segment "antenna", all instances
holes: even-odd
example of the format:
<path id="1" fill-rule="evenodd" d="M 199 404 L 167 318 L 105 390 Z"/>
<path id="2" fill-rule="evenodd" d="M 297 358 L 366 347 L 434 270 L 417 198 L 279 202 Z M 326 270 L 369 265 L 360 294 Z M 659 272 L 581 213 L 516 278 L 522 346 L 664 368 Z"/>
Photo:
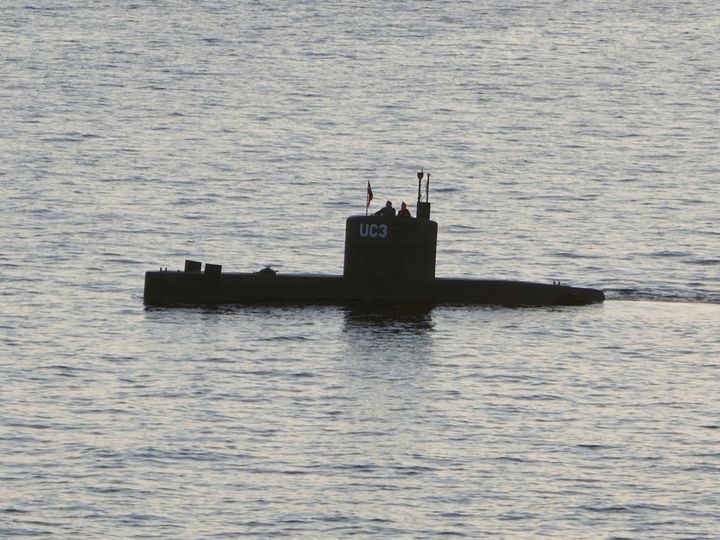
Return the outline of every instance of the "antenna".
<path id="1" fill-rule="evenodd" d="M 420 220 L 430 220 L 430 215 L 429 188 L 430 178 L 430 173 L 425 173 L 422 167 L 421 171 L 417 173 L 418 183 L 418 197 L 416 218 Z M 424 177 L 426 179 L 425 190 L 425 201 L 422 200 L 422 181 Z"/>
<path id="2" fill-rule="evenodd" d="M 421 191 L 421 185 L 424 174 L 423 172 L 423 168 L 421 166 L 421 171 L 417 173 L 418 183 L 418 197 L 417 202 L 421 202 L 422 198 Z"/>

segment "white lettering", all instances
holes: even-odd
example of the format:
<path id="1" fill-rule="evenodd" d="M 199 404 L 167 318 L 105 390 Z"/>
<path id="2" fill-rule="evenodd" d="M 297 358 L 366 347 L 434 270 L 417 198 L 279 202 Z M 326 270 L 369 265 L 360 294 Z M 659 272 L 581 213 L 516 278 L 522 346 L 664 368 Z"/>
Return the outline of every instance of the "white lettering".
<path id="1" fill-rule="evenodd" d="M 361 223 L 360 225 L 359 232 L 360 236 L 364 238 L 370 237 L 371 238 L 387 238 L 388 234 L 388 228 L 386 224 L 375 224 Z"/>

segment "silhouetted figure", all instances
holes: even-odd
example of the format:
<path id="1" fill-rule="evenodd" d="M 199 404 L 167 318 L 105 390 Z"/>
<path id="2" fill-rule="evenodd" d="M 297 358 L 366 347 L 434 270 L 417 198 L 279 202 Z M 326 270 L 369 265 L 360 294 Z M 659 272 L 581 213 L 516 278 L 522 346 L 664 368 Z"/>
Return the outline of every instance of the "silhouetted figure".
<path id="1" fill-rule="evenodd" d="M 382 216 L 394 216 L 396 215 L 396 211 L 393 207 L 391 201 L 387 200 L 385 207 L 376 212 L 375 215 Z"/>
<path id="2" fill-rule="evenodd" d="M 412 217 L 410 211 L 409 211 L 405 202 L 401 202 L 401 208 L 397 215 L 400 217 Z"/>

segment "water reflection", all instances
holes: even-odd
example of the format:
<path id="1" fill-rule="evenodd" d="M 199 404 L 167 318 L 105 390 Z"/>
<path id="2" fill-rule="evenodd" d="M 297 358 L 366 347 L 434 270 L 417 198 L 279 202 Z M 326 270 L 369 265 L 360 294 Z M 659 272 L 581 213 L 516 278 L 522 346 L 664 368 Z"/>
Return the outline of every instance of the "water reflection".
<path id="1" fill-rule="evenodd" d="M 344 357 L 349 366 L 358 372 L 366 371 L 372 377 L 388 377 L 393 380 L 416 376 L 432 358 L 433 334 L 435 326 L 430 309 L 416 309 L 378 308 L 368 309 L 346 308 L 344 315 L 343 335 L 344 339 Z"/>
<path id="2" fill-rule="evenodd" d="M 343 431 L 354 447 L 363 448 L 362 461 L 378 464 L 386 463 L 389 456 L 403 456 L 411 454 L 417 447 L 417 429 L 429 405 L 432 383 L 432 367 L 434 363 L 433 334 L 435 326 L 430 310 L 345 309 L 341 337 L 342 343 L 337 373 L 336 388 L 343 404 Z M 369 448 L 366 442 L 369 436 L 375 441 Z"/>
<path id="3" fill-rule="evenodd" d="M 434 330 L 434 323 L 431 315 L 433 308 L 426 306 L 397 306 L 393 305 L 382 307 L 351 307 L 345 308 L 344 317 L 344 329 L 346 333 L 386 330 L 397 333 L 406 333 L 425 334 Z"/>

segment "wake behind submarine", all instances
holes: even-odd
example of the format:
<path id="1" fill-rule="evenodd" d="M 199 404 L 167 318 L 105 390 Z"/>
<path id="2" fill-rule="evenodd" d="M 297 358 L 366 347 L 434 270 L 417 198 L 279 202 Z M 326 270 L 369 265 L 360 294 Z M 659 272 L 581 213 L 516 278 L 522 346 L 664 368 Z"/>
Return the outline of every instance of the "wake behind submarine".
<path id="1" fill-rule="evenodd" d="M 430 173 L 418 172 L 417 217 L 394 215 L 394 210 L 385 214 L 366 215 L 373 193 L 369 183 L 366 214 L 350 216 L 346 219 L 343 275 L 293 274 L 280 274 L 269 268 L 254 273 L 222 272 L 222 265 L 205 264 L 204 272 L 201 262 L 186 260 L 184 271 L 149 271 L 145 273 L 144 304 L 150 306 L 210 305 L 229 304 L 277 304 L 312 305 L 327 304 L 368 306 L 394 304 L 428 306 L 447 304 L 458 305 L 542 306 L 585 305 L 603 302 L 605 297 L 601 290 L 563 285 L 501 280 L 487 280 L 435 277 L 435 271 L 438 224 L 430 219 L 429 185 Z M 424 201 L 422 194 L 422 179 L 426 180 Z"/>

